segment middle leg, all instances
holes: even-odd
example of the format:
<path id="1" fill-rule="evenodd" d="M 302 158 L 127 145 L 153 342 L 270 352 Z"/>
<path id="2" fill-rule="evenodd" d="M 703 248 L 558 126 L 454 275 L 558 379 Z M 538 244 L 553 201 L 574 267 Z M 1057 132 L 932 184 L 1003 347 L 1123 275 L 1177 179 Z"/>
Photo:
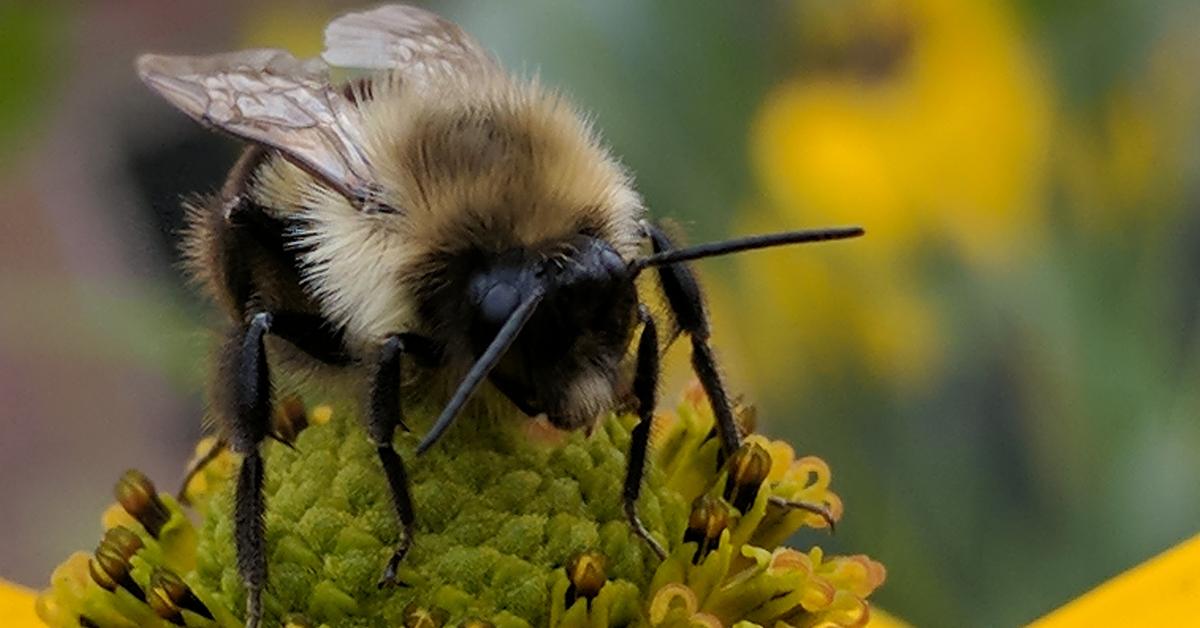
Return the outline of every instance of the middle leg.
<path id="1" fill-rule="evenodd" d="M 403 421 L 401 402 L 402 360 L 404 355 L 420 351 L 426 343 L 423 339 L 407 334 L 397 334 L 388 338 L 381 348 L 371 386 L 367 430 L 374 444 L 388 483 L 400 528 L 400 538 L 378 584 L 379 587 L 398 584 L 397 568 L 411 547 L 415 520 L 406 471 L 402 460 L 392 444 L 396 426 L 409 431 Z"/>

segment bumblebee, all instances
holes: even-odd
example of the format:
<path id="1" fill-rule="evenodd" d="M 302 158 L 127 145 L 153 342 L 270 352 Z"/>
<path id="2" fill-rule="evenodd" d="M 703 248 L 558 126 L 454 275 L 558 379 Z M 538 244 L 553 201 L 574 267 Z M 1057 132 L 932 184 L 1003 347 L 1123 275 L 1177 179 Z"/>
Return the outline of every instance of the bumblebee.
<path id="1" fill-rule="evenodd" d="M 259 624 L 266 573 L 262 441 L 271 435 L 272 378 L 280 373 L 338 372 L 370 383 L 364 419 L 391 492 L 401 533 L 380 584 L 392 583 L 416 530 L 404 463 L 392 446 L 396 427 L 405 429 L 403 408 L 421 402 L 444 408 L 418 446 L 418 454 L 433 446 L 468 403 L 483 403 L 493 412 L 545 417 L 559 429 L 588 429 L 624 399 L 631 399 L 641 420 L 632 433 L 623 497 L 630 528 L 662 558 L 667 554 L 641 524 L 636 510 L 655 405 L 661 347 L 678 332 L 690 340 L 694 370 L 711 402 L 726 458 L 739 448 L 741 436 L 709 342 L 709 322 L 699 286 L 687 261 L 756 248 L 858 236 L 856 227 L 778 233 L 677 249 L 662 229 L 650 222 L 632 180 L 579 111 L 559 95 L 533 81 L 512 77 L 459 26 L 421 8 L 393 5 L 338 17 L 327 26 L 322 58 L 301 60 L 282 50 L 250 50 L 203 57 L 141 56 L 136 70 L 147 85 L 192 119 L 248 143 L 219 193 L 189 206 L 183 252 L 190 271 L 231 321 L 217 361 L 211 404 L 227 445 L 242 456 L 234 504 L 238 567 L 247 589 L 247 627 Z M 655 272 L 674 327 L 663 331 L 643 303 L 635 280 L 643 272 Z"/>

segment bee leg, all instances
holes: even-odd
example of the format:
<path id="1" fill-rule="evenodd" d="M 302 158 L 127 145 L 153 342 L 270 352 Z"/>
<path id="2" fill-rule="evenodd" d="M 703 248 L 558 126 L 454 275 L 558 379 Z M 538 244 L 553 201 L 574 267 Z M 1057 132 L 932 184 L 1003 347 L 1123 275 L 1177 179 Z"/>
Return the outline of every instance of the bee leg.
<path id="1" fill-rule="evenodd" d="M 716 427 L 722 442 L 722 453 L 728 458 L 740 447 L 742 437 L 712 351 L 709 345 L 710 329 L 701 290 L 695 276 L 685 263 L 677 263 L 657 267 L 664 294 L 680 327 L 691 339 L 693 368 L 710 402 L 716 421 Z M 657 225 L 647 225 L 655 254 L 669 250 L 674 247 L 664 232 Z"/>
<path id="2" fill-rule="evenodd" d="M 352 358 L 345 352 L 341 330 L 333 330 L 327 320 L 311 314 L 282 311 L 271 313 L 269 317 L 269 334 L 286 340 L 314 358 L 326 364 L 337 366 L 349 364 Z M 208 450 L 189 465 L 177 494 L 177 500 L 184 505 L 190 504 L 185 492 L 192 479 L 221 454 L 230 448 L 228 438 L 222 434 Z M 240 359 L 241 344 L 233 348 L 231 357 L 226 359 L 227 372 L 237 373 L 241 370 L 233 361 Z M 280 439 L 278 435 L 268 432 L 267 436 L 291 446 L 291 444 Z M 239 330 L 238 344 L 244 331 Z"/>
<path id="3" fill-rule="evenodd" d="M 661 560 L 667 559 L 667 552 L 649 533 L 639 519 L 636 509 L 636 502 L 640 494 L 656 401 L 659 372 L 659 357 L 656 325 L 651 318 L 642 313 L 643 327 L 639 341 L 633 387 L 634 394 L 638 404 L 639 422 L 632 431 L 623 495 L 624 509 L 630 526 L 635 534 L 646 542 Z"/>
<path id="4" fill-rule="evenodd" d="M 401 374 L 401 358 L 409 349 L 408 345 L 414 343 L 412 338 L 405 334 L 398 334 L 388 338 L 381 349 L 370 392 L 370 405 L 367 428 L 370 437 L 377 447 L 377 452 L 391 491 L 392 499 L 401 528 L 399 541 L 378 584 L 380 588 L 390 585 L 398 584 L 397 571 L 398 566 L 410 548 L 414 529 L 414 515 L 405 468 L 400 457 L 393 447 L 393 436 L 397 425 L 408 431 L 408 427 L 403 423 L 400 392 Z"/>
<path id="5" fill-rule="evenodd" d="M 193 478 L 203 471 L 206 466 L 228 449 L 228 443 L 224 437 L 218 437 L 213 443 L 211 447 L 189 465 L 185 471 L 184 477 L 178 490 L 176 497 L 177 501 L 183 505 L 190 505 L 190 500 L 187 495 L 187 488 Z"/>
<path id="6" fill-rule="evenodd" d="M 796 510 L 800 510 L 814 514 L 823 519 L 831 534 L 836 532 L 836 520 L 831 510 L 824 504 L 806 501 L 794 500 L 790 500 L 780 496 L 771 496 L 768 503 L 787 509 Z"/>
<path id="7" fill-rule="evenodd" d="M 270 430 L 271 400 L 271 384 L 263 337 L 271 330 L 272 314 L 260 312 L 229 337 L 222 351 L 219 374 L 229 380 L 215 391 L 231 449 L 244 456 L 237 480 L 234 506 L 235 544 L 239 571 L 246 588 L 246 628 L 257 627 L 262 617 L 261 597 L 267 576 L 264 521 L 265 511 L 263 491 L 264 465 L 259 446 Z"/>

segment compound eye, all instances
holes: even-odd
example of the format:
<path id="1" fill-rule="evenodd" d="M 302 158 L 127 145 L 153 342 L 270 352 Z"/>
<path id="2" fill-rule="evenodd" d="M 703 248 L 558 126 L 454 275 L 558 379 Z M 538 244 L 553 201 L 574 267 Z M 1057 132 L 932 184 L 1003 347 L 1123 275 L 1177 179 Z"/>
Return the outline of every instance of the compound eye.
<path id="1" fill-rule="evenodd" d="M 600 259 L 608 274 L 614 276 L 623 273 L 626 269 L 626 264 L 619 254 L 611 249 L 605 248 L 600 252 Z"/>
<path id="2" fill-rule="evenodd" d="M 499 327 L 507 320 L 519 305 L 519 294 L 514 287 L 506 283 L 498 283 L 490 287 L 480 302 L 480 313 L 484 322 L 492 326 Z"/>

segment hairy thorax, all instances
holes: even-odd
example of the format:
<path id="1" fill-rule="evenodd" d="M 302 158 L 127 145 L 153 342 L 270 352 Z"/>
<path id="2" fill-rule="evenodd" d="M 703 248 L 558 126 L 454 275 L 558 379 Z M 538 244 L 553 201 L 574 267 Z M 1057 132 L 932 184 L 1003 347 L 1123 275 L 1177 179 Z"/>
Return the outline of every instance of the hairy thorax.
<path id="1" fill-rule="evenodd" d="M 421 318 L 417 303 L 430 292 L 441 290 L 460 264 L 474 255 L 493 256 L 512 250 L 538 250 L 561 245 L 582 232 L 604 241 L 623 259 L 630 260 L 639 250 L 642 205 L 628 176 L 569 103 L 533 84 L 505 82 L 481 90 L 450 84 L 439 90 L 413 91 L 391 81 L 371 88 L 372 98 L 359 103 L 367 113 L 366 150 L 380 166 L 379 204 L 388 211 L 363 212 L 283 159 L 271 159 L 256 178 L 255 194 L 267 204 L 298 219 L 301 281 L 330 320 L 346 328 L 349 341 L 369 345 L 396 331 L 425 331 L 439 322 Z"/>

